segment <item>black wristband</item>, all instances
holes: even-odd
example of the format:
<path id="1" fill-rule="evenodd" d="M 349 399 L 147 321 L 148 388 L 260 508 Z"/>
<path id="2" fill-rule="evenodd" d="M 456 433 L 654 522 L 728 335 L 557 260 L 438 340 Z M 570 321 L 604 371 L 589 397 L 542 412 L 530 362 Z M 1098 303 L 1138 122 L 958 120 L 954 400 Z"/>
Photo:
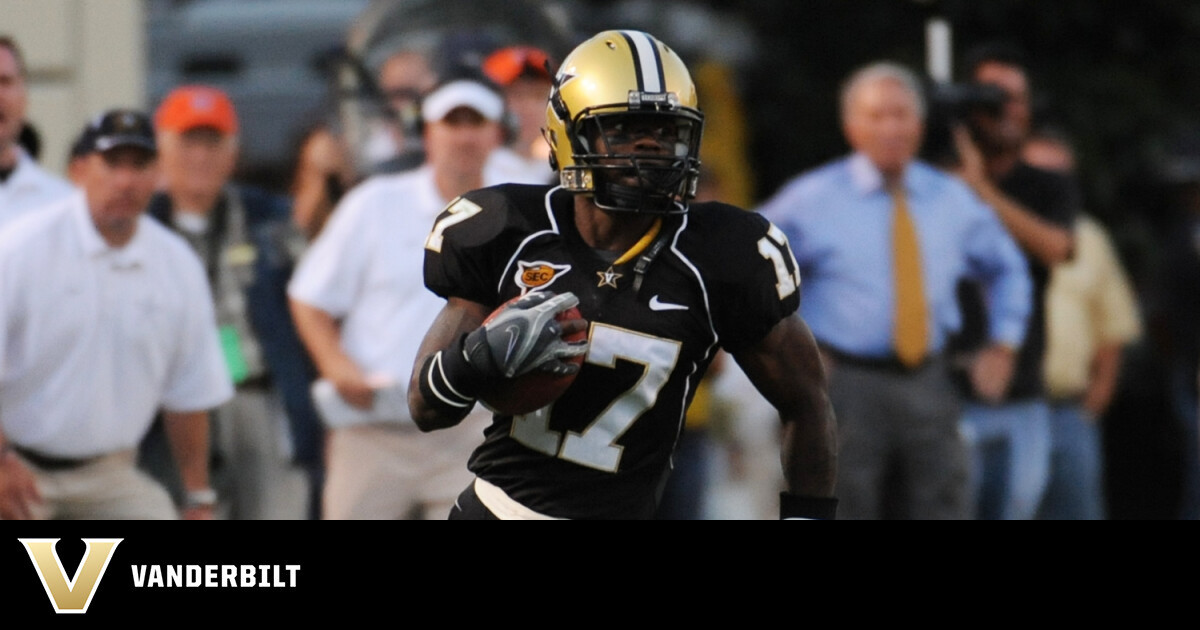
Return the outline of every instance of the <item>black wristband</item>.
<path id="1" fill-rule="evenodd" d="M 780 520 L 835 520 L 838 500 L 833 497 L 816 497 L 796 495 L 785 492 L 780 492 Z"/>

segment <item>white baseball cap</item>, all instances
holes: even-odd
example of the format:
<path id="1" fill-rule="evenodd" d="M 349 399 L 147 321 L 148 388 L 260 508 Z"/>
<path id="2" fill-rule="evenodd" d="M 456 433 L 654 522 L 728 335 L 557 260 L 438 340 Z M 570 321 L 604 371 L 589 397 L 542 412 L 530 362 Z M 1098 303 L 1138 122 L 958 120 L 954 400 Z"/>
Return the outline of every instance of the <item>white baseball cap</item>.
<path id="1" fill-rule="evenodd" d="M 440 121 L 457 107 L 467 107 L 477 112 L 487 120 L 501 121 L 504 111 L 504 99 L 499 93 L 480 82 L 467 79 L 462 79 L 449 82 L 434 89 L 422 101 L 421 116 L 426 121 Z"/>

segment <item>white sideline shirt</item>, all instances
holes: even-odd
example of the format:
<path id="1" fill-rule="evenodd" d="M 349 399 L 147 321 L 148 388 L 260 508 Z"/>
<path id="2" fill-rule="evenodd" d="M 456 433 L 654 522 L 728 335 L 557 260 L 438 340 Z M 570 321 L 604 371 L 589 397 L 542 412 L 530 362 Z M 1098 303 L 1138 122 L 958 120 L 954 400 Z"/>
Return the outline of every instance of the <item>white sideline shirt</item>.
<path id="1" fill-rule="evenodd" d="M 508 147 L 500 147 L 491 153 L 485 166 L 484 173 L 485 180 L 501 183 L 505 182 L 537 184 L 558 184 L 558 174 L 550 168 L 548 160 L 534 160 L 526 158 Z"/>
<path id="2" fill-rule="evenodd" d="M 211 295 L 200 261 L 183 240 L 147 216 L 140 217 L 134 238 L 121 249 L 109 248 L 95 228 L 81 191 L 36 213 L 24 216 L 0 232 L 0 424 L 6 437 L 19 445 L 48 456 L 85 458 L 137 447 L 159 409 L 183 412 L 211 409 L 232 398 L 233 389 L 218 338 Z"/>
<path id="3" fill-rule="evenodd" d="M 0 230 L 26 212 L 38 209 L 65 198 L 77 190 L 70 183 L 44 170 L 22 150 L 17 148 L 18 155 L 16 168 L 5 182 L 0 183 Z"/>
<path id="4" fill-rule="evenodd" d="M 424 245 L 437 217 L 452 200 L 442 198 L 436 187 L 432 167 L 425 165 L 405 172 L 372 176 L 354 188 L 341 200 L 325 227 L 303 256 L 288 286 L 290 298 L 321 310 L 340 322 L 341 348 L 377 386 L 396 384 L 406 392 L 421 341 L 446 302 L 424 286 Z M 536 174 L 508 172 L 484 168 L 484 186 L 505 183 L 542 183 Z M 405 406 L 402 418 L 387 419 L 399 423 L 411 423 Z"/>
<path id="5" fill-rule="evenodd" d="M 373 381 L 401 383 L 406 387 L 422 339 L 446 301 L 425 288 L 423 277 L 424 245 L 435 219 L 448 203 L 437 193 L 431 167 L 425 166 L 398 174 L 373 176 L 351 190 L 339 204 L 323 230 L 303 256 L 289 284 L 289 297 L 319 309 L 341 322 L 341 345 L 343 350 Z"/>

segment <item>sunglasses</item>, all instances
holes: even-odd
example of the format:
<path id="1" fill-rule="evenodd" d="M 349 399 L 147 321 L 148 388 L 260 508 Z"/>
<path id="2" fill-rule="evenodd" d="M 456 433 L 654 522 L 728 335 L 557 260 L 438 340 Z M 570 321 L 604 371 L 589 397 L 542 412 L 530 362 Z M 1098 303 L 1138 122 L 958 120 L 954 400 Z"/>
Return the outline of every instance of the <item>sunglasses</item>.
<path id="1" fill-rule="evenodd" d="M 548 66 L 549 58 L 545 51 L 529 46 L 511 46 L 499 50 L 491 54 L 483 63 L 483 70 L 493 81 L 503 86 L 508 85 L 520 77 L 527 75 L 548 80 L 552 79 L 552 73 Z"/>

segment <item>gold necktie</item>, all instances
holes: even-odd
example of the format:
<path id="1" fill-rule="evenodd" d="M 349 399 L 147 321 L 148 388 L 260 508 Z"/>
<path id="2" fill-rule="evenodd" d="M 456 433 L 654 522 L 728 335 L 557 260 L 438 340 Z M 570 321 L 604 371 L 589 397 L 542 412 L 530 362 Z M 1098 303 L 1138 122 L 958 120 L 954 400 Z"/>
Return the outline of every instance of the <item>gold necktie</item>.
<path id="1" fill-rule="evenodd" d="M 903 185 L 890 189 L 894 204 L 893 241 L 893 271 L 895 287 L 895 333 L 894 344 L 897 357 L 905 366 L 914 367 L 924 359 L 928 348 L 928 316 L 923 284 L 923 273 L 916 227 L 908 210 Z"/>

